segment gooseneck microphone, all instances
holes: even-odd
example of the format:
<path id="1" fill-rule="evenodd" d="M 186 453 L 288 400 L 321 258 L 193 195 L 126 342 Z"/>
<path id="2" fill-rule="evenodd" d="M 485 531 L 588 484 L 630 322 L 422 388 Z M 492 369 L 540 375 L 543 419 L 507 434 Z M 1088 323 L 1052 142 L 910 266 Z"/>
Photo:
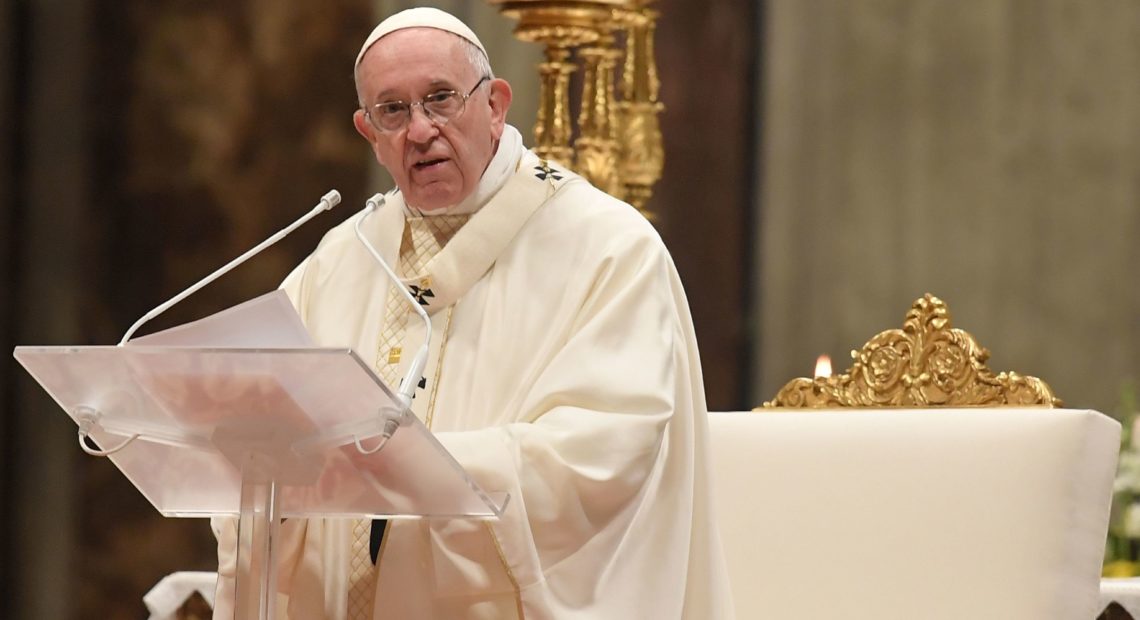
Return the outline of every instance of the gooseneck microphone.
<path id="1" fill-rule="evenodd" d="M 330 210 L 341 202 L 341 194 L 335 189 L 325 194 L 313 209 L 288 226 L 172 298 L 148 312 L 127 330 L 117 346 L 123 346 L 140 327 L 150 320 L 158 316 L 170 308 L 268 247 L 276 243 L 320 213 Z"/>
<path id="2" fill-rule="evenodd" d="M 401 381 L 398 391 L 398 395 L 404 408 L 410 409 L 415 390 L 424 371 L 429 353 L 432 327 L 430 319 L 421 305 L 417 302 L 408 289 L 363 233 L 361 227 L 365 219 L 383 205 L 385 200 L 382 194 L 377 193 L 367 200 L 364 214 L 355 222 L 355 232 L 357 237 L 391 280 L 404 299 L 425 324 L 424 341 Z"/>

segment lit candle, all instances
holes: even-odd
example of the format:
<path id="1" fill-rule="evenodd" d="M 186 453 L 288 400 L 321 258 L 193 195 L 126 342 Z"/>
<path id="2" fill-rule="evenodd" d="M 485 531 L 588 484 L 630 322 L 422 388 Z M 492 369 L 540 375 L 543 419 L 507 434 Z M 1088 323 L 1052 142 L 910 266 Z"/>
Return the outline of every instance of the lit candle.
<path id="1" fill-rule="evenodd" d="M 816 362 L 814 376 L 817 378 L 829 378 L 832 374 L 832 368 L 830 356 L 823 354 L 818 357 Z"/>

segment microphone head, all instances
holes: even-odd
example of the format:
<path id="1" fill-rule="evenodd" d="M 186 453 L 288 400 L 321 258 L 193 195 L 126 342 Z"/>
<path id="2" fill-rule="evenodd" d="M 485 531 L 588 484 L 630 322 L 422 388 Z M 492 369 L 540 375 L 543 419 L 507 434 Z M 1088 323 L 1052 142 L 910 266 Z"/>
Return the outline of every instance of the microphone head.
<path id="1" fill-rule="evenodd" d="M 371 210 L 375 210 L 382 206 L 386 200 L 382 193 L 376 193 L 366 201 L 366 207 Z"/>
<path id="2" fill-rule="evenodd" d="M 331 190 L 323 196 L 320 201 L 325 204 L 325 211 L 330 210 L 341 202 L 341 194 L 336 189 Z"/>

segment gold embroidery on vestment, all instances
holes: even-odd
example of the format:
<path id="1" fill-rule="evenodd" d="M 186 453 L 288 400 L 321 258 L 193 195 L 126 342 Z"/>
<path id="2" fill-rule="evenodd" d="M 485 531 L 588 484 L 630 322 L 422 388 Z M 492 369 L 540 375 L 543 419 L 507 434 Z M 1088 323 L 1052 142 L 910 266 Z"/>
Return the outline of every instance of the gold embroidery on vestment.
<path id="1" fill-rule="evenodd" d="M 518 617 L 521 620 L 525 619 L 521 597 L 521 589 L 508 560 L 507 559 L 497 536 L 494 531 L 490 522 L 482 521 L 495 547 L 501 563 L 514 590 L 516 601 Z"/>
<path id="2" fill-rule="evenodd" d="M 439 349 L 436 369 L 425 418 L 425 425 L 430 431 L 432 423 L 437 394 L 440 382 L 445 351 L 449 336 L 454 305 L 448 307 L 447 315 Z"/>
<path id="3" fill-rule="evenodd" d="M 371 524 L 371 519 L 355 519 L 352 528 L 352 543 L 349 560 L 349 587 L 346 612 L 349 620 L 368 620 L 373 614 L 373 608 L 376 585 L 375 574 L 376 568 L 370 561 L 368 550 Z"/>

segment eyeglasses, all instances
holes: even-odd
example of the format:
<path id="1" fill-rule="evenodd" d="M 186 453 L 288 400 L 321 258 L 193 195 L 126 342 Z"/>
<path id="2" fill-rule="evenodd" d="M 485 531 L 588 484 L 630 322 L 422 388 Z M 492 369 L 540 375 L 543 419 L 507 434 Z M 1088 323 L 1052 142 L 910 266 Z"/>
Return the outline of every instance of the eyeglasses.
<path id="1" fill-rule="evenodd" d="M 430 121 L 441 127 L 449 121 L 463 113 L 467 99 L 485 82 L 491 78 L 484 75 L 467 94 L 463 95 L 454 90 L 442 90 L 429 94 L 421 100 L 409 103 L 399 100 L 374 104 L 364 109 L 364 113 L 373 127 L 382 132 L 396 132 L 405 128 L 411 120 L 413 106 L 419 106 Z"/>

